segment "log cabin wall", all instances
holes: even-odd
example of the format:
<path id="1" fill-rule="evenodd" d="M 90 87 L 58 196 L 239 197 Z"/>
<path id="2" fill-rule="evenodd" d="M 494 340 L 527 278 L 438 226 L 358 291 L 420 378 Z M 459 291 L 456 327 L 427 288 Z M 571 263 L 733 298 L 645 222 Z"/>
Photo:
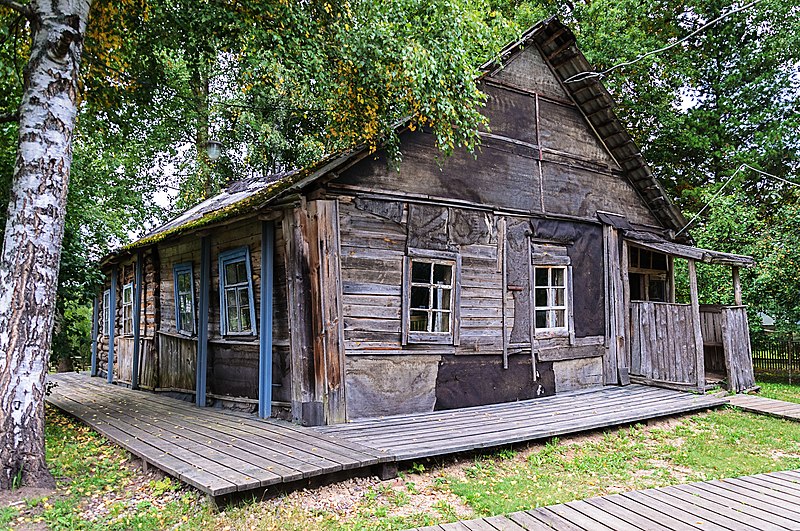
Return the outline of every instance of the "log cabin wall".
<path id="1" fill-rule="evenodd" d="M 346 360 L 347 408 L 348 418 L 444 409 L 524 399 L 601 384 L 601 359 L 604 349 L 604 310 L 602 264 L 602 229 L 596 224 L 538 219 L 527 216 L 503 216 L 477 209 L 437 206 L 414 202 L 340 195 L 338 199 L 340 219 L 342 298 Z M 460 297 L 457 344 L 403 344 L 403 264 L 409 248 L 453 252 L 460 256 Z M 565 249 L 572 264 L 574 338 L 537 337 L 535 343 L 538 378 L 534 380 L 531 364 L 531 335 L 528 278 L 530 265 L 543 259 L 532 253 L 527 240 L 548 241 L 551 247 Z M 508 273 L 504 290 L 503 263 L 504 248 Z M 518 290 L 518 277 L 525 280 L 525 290 Z M 508 368 L 504 369 L 504 341 Z"/>
<path id="2" fill-rule="evenodd" d="M 224 406 L 254 411 L 258 398 L 260 282 L 261 272 L 261 221 L 249 220 L 225 226 L 210 233 L 211 257 L 209 316 L 207 392 L 212 401 L 219 401 Z M 195 309 L 196 315 L 200 276 L 200 238 L 189 236 L 173 242 L 161 244 L 159 249 L 161 258 L 161 296 L 159 376 L 161 390 L 194 391 L 196 379 L 197 334 L 180 334 L 176 327 L 174 276 L 174 265 L 191 263 L 194 283 Z M 222 335 L 220 323 L 220 294 L 219 257 L 221 253 L 244 248 L 249 252 L 254 320 L 252 333 Z M 277 414 L 288 408 L 290 400 L 289 351 L 284 254 L 284 245 L 281 232 L 276 231 L 274 271 L 273 309 L 273 379 L 272 400 Z"/>
<path id="3" fill-rule="evenodd" d="M 327 194 L 339 197 L 348 407 L 349 418 L 502 402 L 603 384 L 603 357 L 607 348 L 603 234 L 597 211 L 619 213 L 638 227 L 657 229 L 661 226 L 544 61 L 536 46 L 531 46 L 483 80 L 489 129 L 481 133 L 481 147 L 476 156 L 460 151 L 443 161 L 430 133 L 419 131 L 401 133 L 402 162 L 397 173 L 380 152 L 353 165 L 325 185 Z M 409 247 L 453 251 L 461 258 L 460 338 L 457 345 L 402 345 L 402 311 L 403 261 Z M 531 346 L 531 268 L 554 250 L 571 269 L 571 333 L 563 338 L 537 333 Z M 538 377 L 533 379 L 531 348 Z"/>

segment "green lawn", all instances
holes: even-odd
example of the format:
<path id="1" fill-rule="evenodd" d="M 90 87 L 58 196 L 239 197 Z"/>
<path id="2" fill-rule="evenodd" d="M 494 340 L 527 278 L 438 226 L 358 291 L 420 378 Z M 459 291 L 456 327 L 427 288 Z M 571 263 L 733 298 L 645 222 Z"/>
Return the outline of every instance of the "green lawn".
<path id="1" fill-rule="evenodd" d="M 746 413 L 730 408 L 658 423 L 652 426 L 637 426 L 510 449 L 477 458 L 463 459 L 442 464 L 418 463 L 401 472 L 399 479 L 382 483 L 371 477 L 248 503 L 215 514 L 199 493 L 172 480 L 144 474 L 130 463 L 126 454 L 80 423 L 48 407 L 47 441 L 49 462 L 59 485 L 57 493 L 47 498 L 31 499 L 22 508 L 0 509 L 0 530 L 42 521 L 51 529 L 353 529 L 398 529 L 500 513 L 633 489 L 772 471 L 800 468 L 800 423 Z"/>
<path id="2" fill-rule="evenodd" d="M 800 378 L 794 379 L 792 384 L 789 384 L 786 378 L 771 377 L 765 376 L 760 376 L 756 384 L 762 387 L 759 395 L 764 397 L 798 403 L 800 403 Z"/>

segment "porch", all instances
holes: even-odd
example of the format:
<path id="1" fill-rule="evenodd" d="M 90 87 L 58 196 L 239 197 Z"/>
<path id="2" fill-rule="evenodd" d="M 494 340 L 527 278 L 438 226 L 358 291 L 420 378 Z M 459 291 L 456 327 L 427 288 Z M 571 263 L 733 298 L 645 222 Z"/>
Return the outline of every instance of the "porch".
<path id="1" fill-rule="evenodd" d="M 621 291 L 624 301 L 624 312 L 618 319 L 621 326 L 622 349 L 620 367 L 626 369 L 631 382 L 680 390 L 704 392 L 708 384 L 724 382 L 729 391 L 742 392 L 755 386 L 747 313 L 742 301 L 739 273 L 740 268 L 753 266 L 753 258 L 702 249 L 656 239 L 651 236 L 627 232 L 622 242 L 620 272 L 622 279 Z M 701 304 L 697 278 L 698 262 L 731 268 L 732 304 Z M 688 299 L 681 303 L 676 296 L 675 261 L 685 259 L 688 276 Z"/>
<path id="2" fill-rule="evenodd" d="M 51 374 L 48 380 L 56 384 L 46 401 L 81 420 L 143 461 L 193 486 L 220 502 L 242 494 L 258 494 L 271 489 L 289 489 L 307 485 L 310 481 L 329 482 L 349 475 L 368 474 L 391 475 L 397 462 L 495 447 L 620 425 L 711 408 L 725 404 L 727 399 L 636 385 L 624 387 L 613 386 L 512 403 L 363 420 L 335 426 L 307 428 L 286 422 L 195 406 L 191 403 L 144 391 L 135 391 L 79 373 Z"/>

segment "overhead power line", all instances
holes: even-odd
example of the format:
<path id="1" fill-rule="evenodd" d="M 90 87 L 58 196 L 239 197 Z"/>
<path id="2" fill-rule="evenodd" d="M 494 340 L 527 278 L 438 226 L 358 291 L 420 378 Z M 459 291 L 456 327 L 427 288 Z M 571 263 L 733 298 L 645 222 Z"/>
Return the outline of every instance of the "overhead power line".
<path id="1" fill-rule="evenodd" d="M 602 78 L 609 73 L 615 70 L 623 67 L 632 65 L 643 60 L 648 57 L 662 53 L 673 48 L 713 26 L 719 22 L 739 12 L 746 10 L 762 1 L 763 0 L 755 0 L 743 6 L 736 8 L 730 8 L 720 15 L 684 37 L 673 43 L 658 49 L 647 52 L 636 57 L 635 59 L 619 63 L 599 72 L 591 72 L 587 71 L 578 73 L 564 80 L 564 83 L 573 83 L 589 79 L 598 78 Z"/>
<path id="2" fill-rule="evenodd" d="M 676 237 L 683 232 L 698 219 L 707 208 L 720 196 L 722 192 L 728 185 L 738 174 L 746 169 L 748 169 L 768 178 L 773 178 L 783 183 L 800 188 L 800 184 L 788 180 L 778 176 L 758 169 L 748 164 L 742 163 L 737 169 L 723 184 L 712 197 L 703 207 L 700 211 L 696 213 L 688 223 L 676 233 Z"/>

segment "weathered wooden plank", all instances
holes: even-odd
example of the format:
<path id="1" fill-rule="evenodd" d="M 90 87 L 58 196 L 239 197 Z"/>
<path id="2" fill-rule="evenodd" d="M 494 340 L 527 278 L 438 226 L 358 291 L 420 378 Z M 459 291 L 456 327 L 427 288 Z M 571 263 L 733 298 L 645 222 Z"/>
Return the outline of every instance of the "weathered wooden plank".
<path id="1" fill-rule="evenodd" d="M 767 522 L 791 529 L 799 527 L 794 515 L 790 513 L 790 518 L 784 517 L 782 508 L 772 505 L 759 503 L 758 506 L 752 505 L 754 503 L 751 498 L 742 496 L 713 484 L 707 483 L 697 483 L 689 485 L 679 485 L 674 488 L 687 492 L 696 494 L 716 503 L 729 507 Z"/>
<path id="2" fill-rule="evenodd" d="M 592 505 L 602 511 L 619 519 L 624 521 L 638 529 L 652 531 L 669 531 L 671 528 L 664 526 L 658 521 L 652 520 L 631 510 L 627 510 L 611 502 L 606 497 L 586 498 L 585 503 Z"/>

